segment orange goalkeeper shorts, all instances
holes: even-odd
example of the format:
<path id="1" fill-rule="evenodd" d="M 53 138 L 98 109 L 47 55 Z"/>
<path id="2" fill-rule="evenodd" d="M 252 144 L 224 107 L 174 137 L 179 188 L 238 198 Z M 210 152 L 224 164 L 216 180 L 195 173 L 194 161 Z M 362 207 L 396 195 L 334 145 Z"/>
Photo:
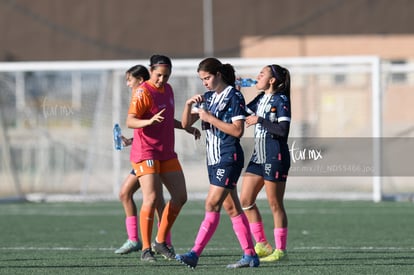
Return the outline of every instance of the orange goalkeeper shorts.
<path id="1" fill-rule="evenodd" d="M 182 171 L 182 168 L 177 158 L 176 158 L 161 161 L 157 160 L 145 160 L 141 162 L 137 163 L 131 163 L 137 177 L 138 177 L 149 174 L 154 174 L 156 173 L 161 174 L 165 173 L 178 171 Z"/>

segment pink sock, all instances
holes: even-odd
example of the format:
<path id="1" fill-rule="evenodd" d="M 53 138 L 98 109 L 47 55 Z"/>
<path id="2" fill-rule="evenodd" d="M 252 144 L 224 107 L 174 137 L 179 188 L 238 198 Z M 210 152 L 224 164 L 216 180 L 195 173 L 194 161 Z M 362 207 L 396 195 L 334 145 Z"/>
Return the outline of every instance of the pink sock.
<path id="1" fill-rule="evenodd" d="M 165 241 L 168 246 L 172 246 L 171 234 L 171 230 L 170 232 L 169 230 L 166 236 L 166 241 Z"/>
<path id="2" fill-rule="evenodd" d="M 243 249 L 245 255 L 249 255 L 251 256 L 256 255 L 252 239 L 248 221 L 246 216 L 244 213 L 232 218 L 231 219 L 233 226 L 233 227 L 242 249 Z"/>
<path id="3" fill-rule="evenodd" d="M 253 223 L 249 223 L 250 229 L 253 236 L 256 242 L 257 243 L 262 242 L 260 243 L 267 242 L 267 239 L 265 234 L 263 222 L 261 221 Z"/>
<path id="4" fill-rule="evenodd" d="M 171 231 L 169 231 L 166 236 L 166 240 L 165 241 L 168 246 L 172 246 L 171 233 Z M 157 225 L 158 229 L 160 225 L 160 222 L 158 222 Z"/>
<path id="5" fill-rule="evenodd" d="M 274 228 L 274 234 L 276 249 L 286 250 L 287 242 L 288 228 Z"/>
<path id="6" fill-rule="evenodd" d="M 128 216 L 130 217 L 126 217 L 125 224 L 126 222 L 126 227 L 128 238 L 129 240 L 137 242 L 138 240 L 138 233 L 137 220 L 137 216 Z"/>
<path id="7" fill-rule="evenodd" d="M 205 217 L 200 226 L 195 242 L 194 246 L 192 249 L 199 257 L 206 246 L 216 230 L 220 220 L 220 213 L 218 212 L 205 212 Z"/>

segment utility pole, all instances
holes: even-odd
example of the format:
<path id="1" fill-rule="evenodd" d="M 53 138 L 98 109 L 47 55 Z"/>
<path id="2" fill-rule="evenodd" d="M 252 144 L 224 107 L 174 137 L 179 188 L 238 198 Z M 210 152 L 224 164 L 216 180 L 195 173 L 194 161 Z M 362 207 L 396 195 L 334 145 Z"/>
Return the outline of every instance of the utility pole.
<path id="1" fill-rule="evenodd" d="M 205 57 L 212 56 L 214 55 L 214 42 L 213 21 L 213 12 L 212 1 L 214 0 L 203 0 L 203 24 L 204 46 L 204 53 Z"/>

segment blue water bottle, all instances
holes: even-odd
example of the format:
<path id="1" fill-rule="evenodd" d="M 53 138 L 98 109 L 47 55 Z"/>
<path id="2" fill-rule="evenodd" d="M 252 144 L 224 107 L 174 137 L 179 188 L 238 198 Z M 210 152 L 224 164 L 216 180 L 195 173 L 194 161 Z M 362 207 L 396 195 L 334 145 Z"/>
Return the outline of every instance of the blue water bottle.
<path id="1" fill-rule="evenodd" d="M 123 147 L 122 142 L 122 135 L 120 125 L 116 123 L 114 126 L 113 131 L 114 144 L 115 150 L 122 150 Z"/>
<path id="2" fill-rule="evenodd" d="M 252 87 L 258 82 L 254 79 L 250 78 L 239 78 L 241 79 L 237 79 L 235 83 L 236 86 L 245 87 Z"/>

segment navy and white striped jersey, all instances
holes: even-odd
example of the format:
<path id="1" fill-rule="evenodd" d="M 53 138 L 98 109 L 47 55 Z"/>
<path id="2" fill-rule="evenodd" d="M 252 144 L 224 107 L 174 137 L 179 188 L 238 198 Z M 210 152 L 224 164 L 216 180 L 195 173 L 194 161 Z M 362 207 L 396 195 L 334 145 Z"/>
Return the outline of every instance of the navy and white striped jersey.
<path id="1" fill-rule="evenodd" d="M 237 162 L 243 165 L 244 159 L 234 159 L 237 158 L 244 158 L 242 149 L 240 145 L 240 140 L 237 138 L 224 133 L 212 125 L 206 128 L 207 158 L 207 164 L 210 165 L 224 164 Z M 209 91 L 204 94 L 204 98 L 206 102 L 209 113 L 210 112 L 217 118 L 227 123 L 238 120 L 245 120 L 245 101 L 243 96 L 240 91 L 231 86 L 228 86 L 219 94 L 213 91 Z"/>
<path id="2" fill-rule="evenodd" d="M 248 114 L 254 114 L 266 121 L 270 121 L 272 126 L 276 128 L 278 123 L 291 121 L 291 111 L 289 98 L 285 95 L 281 93 L 270 94 L 266 94 L 263 92 L 254 99 L 245 107 Z M 251 161 L 259 164 L 268 162 L 271 158 L 275 158 L 282 151 L 286 151 L 287 145 L 287 132 L 285 137 L 276 137 L 276 135 L 272 133 L 270 128 L 263 125 L 265 123 L 257 123 L 255 126 L 255 130 L 254 134 L 255 138 L 253 155 Z"/>

